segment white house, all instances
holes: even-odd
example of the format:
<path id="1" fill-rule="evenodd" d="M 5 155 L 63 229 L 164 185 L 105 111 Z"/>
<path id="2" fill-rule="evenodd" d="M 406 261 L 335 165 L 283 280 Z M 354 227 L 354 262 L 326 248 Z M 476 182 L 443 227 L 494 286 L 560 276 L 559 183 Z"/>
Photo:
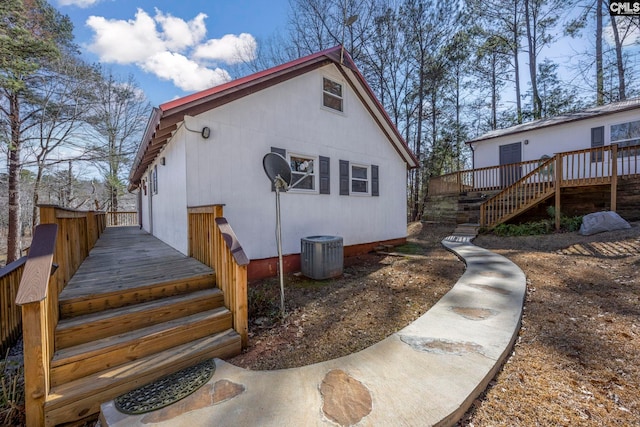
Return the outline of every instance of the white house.
<path id="1" fill-rule="evenodd" d="M 224 213 L 250 260 L 249 277 L 259 277 L 276 271 L 275 198 L 272 186 L 263 169 L 262 160 L 265 154 L 273 151 L 283 154 L 292 166 L 294 179 L 304 174 L 299 166 L 305 161 L 312 164 L 312 172 L 299 187 L 281 195 L 283 249 L 290 270 L 299 266 L 300 238 L 315 235 L 334 235 L 343 237 L 346 254 L 366 250 L 380 243 L 400 243 L 406 238 L 406 170 L 417 166 L 417 161 L 347 53 L 336 47 L 163 104 L 153 111 L 130 174 L 130 191 L 138 191 L 142 228 L 183 253 L 188 253 L 187 207 L 224 204 Z"/>
<path id="2" fill-rule="evenodd" d="M 540 159 L 544 156 L 552 156 L 556 153 L 572 151 L 616 143 L 620 147 L 640 144 L 640 97 L 630 100 L 614 103 L 560 116 L 530 122 L 490 132 L 468 142 L 473 152 L 473 169 Z"/>

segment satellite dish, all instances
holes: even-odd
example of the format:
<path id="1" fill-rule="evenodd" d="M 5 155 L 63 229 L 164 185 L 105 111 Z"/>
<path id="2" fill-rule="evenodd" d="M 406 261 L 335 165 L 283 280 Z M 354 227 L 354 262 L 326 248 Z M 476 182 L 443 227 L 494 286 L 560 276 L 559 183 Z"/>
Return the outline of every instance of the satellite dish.
<path id="1" fill-rule="evenodd" d="M 286 191 L 290 186 L 292 177 L 290 165 L 284 157 L 276 153 L 270 152 L 263 157 L 263 167 L 268 178 L 275 185 L 276 205 L 276 237 L 279 263 L 278 267 L 280 283 L 281 305 L 281 315 L 283 319 L 285 315 L 284 300 L 284 282 L 283 269 L 282 246 L 280 211 L 280 190 Z"/>
<path id="2" fill-rule="evenodd" d="M 292 175 L 290 166 L 286 159 L 278 153 L 270 152 L 265 155 L 263 159 L 263 167 L 267 176 L 275 186 L 281 190 L 287 191 L 291 183 Z"/>

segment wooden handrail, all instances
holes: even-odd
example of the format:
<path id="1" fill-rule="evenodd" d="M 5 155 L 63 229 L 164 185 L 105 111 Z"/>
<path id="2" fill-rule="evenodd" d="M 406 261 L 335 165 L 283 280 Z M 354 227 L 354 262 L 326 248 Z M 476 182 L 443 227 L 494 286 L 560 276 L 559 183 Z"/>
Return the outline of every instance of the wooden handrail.
<path id="1" fill-rule="evenodd" d="M 0 307 L 3 307 L 0 311 L 0 355 L 4 355 L 7 349 L 15 344 L 20 334 L 22 326 L 21 309 L 15 303 L 19 285 L 27 258 L 27 256 L 24 256 L 0 269 Z"/>
<path id="2" fill-rule="evenodd" d="M 247 270 L 249 260 L 241 246 L 233 230 L 227 221 L 222 215 L 224 205 L 216 205 L 188 207 L 188 217 L 189 255 L 215 270 L 217 286 L 223 291 L 225 306 L 231 311 L 234 329 L 241 336 L 243 348 L 247 346 L 248 338 Z"/>
<path id="3" fill-rule="evenodd" d="M 57 323 L 57 310 L 52 309 L 52 299 L 57 306 L 57 298 L 48 298 L 56 289 L 49 289 L 52 285 L 51 275 L 58 228 L 57 224 L 41 224 L 35 228 L 30 251 L 25 264 L 24 270 L 16 298 L 16 304 L 22 307 L 24 359 L 25 394 L 25 409 L 27 425 L 39 426 L 45 424 L 44 415 L 44 405 L 50 386 L 50 365 L 54 351 L 54 330 Z"/>
<path id="4" fill-rule="evenodd" d="M 553 195 L 556 187 L 556 180 L 552 173 L 549 173 L 556 164 L 557 155 L 540 163 L 537 167 L 520 179 L 516 181 L 491 198 L 482 203 L 480 207 L 481 225 L 485 227 L 492 227 L 511 218 L 519 213 L 524 209 Z"/>
<path id="5" fill-rule="evenodd" d="M 241 246 L 233 230 L 224 217 L 219 217 L 215 219 L 216 226 L 214 234 L 215 260 L 216 279 L 218 286 L 224 293 L 225 305 L 232 313 L 234 330 L 241 336 L 243 349 L 248 343 L 248 322 L 247 267 L 249 260 Z"/>
<path id="6" fill-rule="evenodd" d="M 47 296 L 49 279 L 53 262 L 53 258 L 58 227 L 56 224 L 42 224 L 36 227 L 32 241 L 30 252 L 27 258 L 19 290 L 16 299 L 16 305 L 23 305 L 44 300 Z"/>

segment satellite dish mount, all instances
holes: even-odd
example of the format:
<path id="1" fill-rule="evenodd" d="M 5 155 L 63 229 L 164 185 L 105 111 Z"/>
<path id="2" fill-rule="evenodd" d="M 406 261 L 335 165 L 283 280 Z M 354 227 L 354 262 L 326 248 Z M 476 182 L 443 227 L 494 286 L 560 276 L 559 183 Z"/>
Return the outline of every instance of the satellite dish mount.
<path id="1" fill-rule="evenodd" d="M 281 297 L 280 299 L 281 311 L 281 316 L 283 319 L 285 314 L 284 301 L 284 288 L 283 267 L 282 248 L 280 202 L 280 191 L 287 191 L 291 182 L 291 169 L 285 158 L 278 154 L 272 152 L 266 154 L 263 159 L 263 167 L 267 176 L 274 186 L 276 195 L 276 235 L 278 254 L 278 261 Z"/>
<path id="2" fill-rule="evenodd" d="M 313 172 L 313 161 L 305 165 L 306 173 L 300 178 L 292 184 L 292 173 L 290 165 L 284 157 L 278 153 L 270 152 L 263 157 L 263 167 L 266 174 L 274 187 L 276 196 L 276 237 L 278 253 L 278 267 L 280 283 L 281 302 L 281 315 L 283 319 L 285 314 L 284 301 L 284 282 L 283 269 L 282 246 L 281 217 L 280 212 L 280 192 L 285 190 L 285 192 L 299 184 Z"/>

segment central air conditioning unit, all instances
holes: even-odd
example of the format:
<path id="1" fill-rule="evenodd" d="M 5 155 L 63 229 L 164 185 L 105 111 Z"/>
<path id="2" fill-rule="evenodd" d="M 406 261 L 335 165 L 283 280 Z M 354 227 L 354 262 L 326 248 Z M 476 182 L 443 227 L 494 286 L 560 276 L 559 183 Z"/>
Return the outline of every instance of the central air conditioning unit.
<path id="1" fill-rule="evenodd" d="M 336 236 L 309 236 L 301 239 L 301 271 L 304 276 L 317 280 L 322 280 L 340 276 L 343 272 L 343 241 L 342 237 Z"/>

